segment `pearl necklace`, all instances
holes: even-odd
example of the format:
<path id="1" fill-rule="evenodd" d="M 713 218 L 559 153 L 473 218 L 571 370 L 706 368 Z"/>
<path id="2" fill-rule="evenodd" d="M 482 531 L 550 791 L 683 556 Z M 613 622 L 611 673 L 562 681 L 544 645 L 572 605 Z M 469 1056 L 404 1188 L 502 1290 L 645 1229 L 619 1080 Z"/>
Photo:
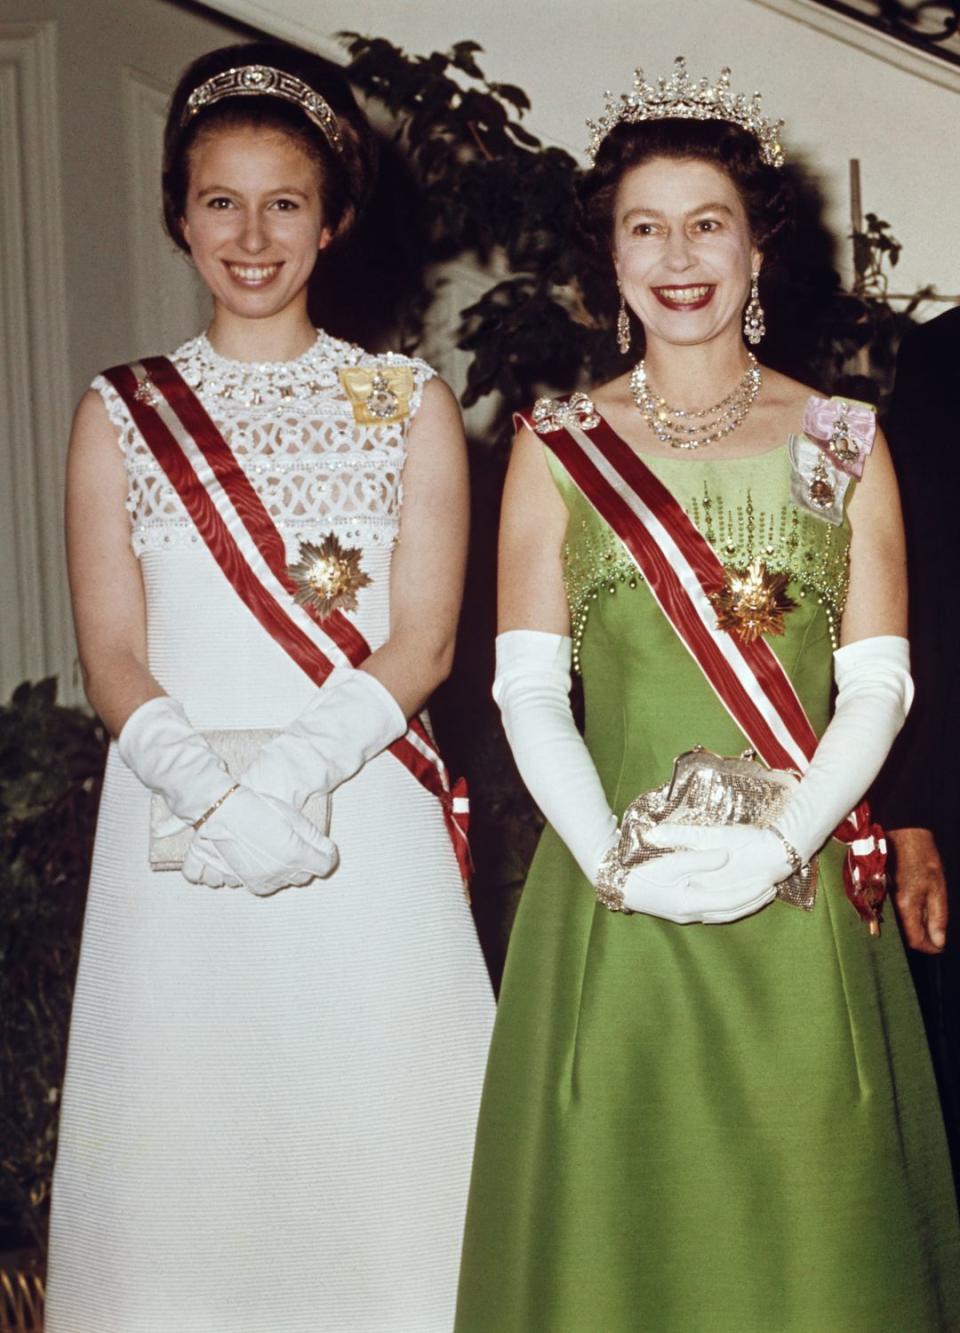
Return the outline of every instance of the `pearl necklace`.
<path id="1" fill-rule="evenodd" d="M 651 390 L 647 382 L 645 361 L 641 360 L 631 374 L 629 385 L 632 396 L 646 423 L 659 441 L 675 449 L 692 450 L 710 445 L 724 438 L 741 425 L 760 392 L 761 384 L 761 370 L 754 355 L 748 352 L 749 366 L 732 390 L 716 405 L 697 410 L 687 410 L 671 406 Z"/>

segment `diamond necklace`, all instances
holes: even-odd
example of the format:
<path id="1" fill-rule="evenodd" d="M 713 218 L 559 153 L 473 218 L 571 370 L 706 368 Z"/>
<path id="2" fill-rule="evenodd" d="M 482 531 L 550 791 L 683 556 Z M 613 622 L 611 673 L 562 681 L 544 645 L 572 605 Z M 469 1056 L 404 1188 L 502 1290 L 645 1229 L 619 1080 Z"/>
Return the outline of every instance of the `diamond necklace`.
<path id="1" fill-rule="evenodd" d="M 633 370 L 629 382 L 630 392 L 644 420 L 659 441 L 676 449 L 693 450 L 715 443 L 733 432 L 745 419 L 761 389 L 761 370 L 754 355 L 748 352 L 749 366 L 732 390 L 718 404 L 698 410 L 687 410 L 671 406 L 651 390 L 647 382 L 645 361 L 641 360 Z"/>

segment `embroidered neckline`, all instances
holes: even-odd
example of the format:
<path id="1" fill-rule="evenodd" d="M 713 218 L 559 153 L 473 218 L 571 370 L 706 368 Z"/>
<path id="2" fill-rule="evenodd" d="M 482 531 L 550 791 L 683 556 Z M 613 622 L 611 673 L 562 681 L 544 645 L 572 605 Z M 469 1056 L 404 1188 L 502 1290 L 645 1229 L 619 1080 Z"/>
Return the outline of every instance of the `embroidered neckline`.
<path id="1" fill-rule="evenodd" d="M 314 342 L 296 357 L 280 361 L 250 361 L 227 357 L 213 347 L 206 330 L 181 346 L 174 355 L 175 359 L 196 360 L 216 371 L 222 372 L 259 374 L 268 376 L 292 371 L 299 367 L 311 365 L 320 360 L 326 361 L 333 360 L 338 342 L 321 329 L 316 329 Z M 339 346 L 344 349 L 350 345 L 340 342 Z"/>

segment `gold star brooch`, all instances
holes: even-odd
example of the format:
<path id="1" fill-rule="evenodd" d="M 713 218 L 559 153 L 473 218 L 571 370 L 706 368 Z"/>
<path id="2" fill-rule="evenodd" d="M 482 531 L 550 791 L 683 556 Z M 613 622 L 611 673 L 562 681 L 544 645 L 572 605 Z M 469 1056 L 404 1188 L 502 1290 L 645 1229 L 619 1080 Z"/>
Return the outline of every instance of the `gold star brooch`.
<path id="1" fill-rule="evenodd" d="M 321 617 L 327 617 L 335 611 L 355 611 L 357 607 L 357 595 L 360 589 L 372 583 L 370 577 L 360 566 L 362 551 L 358 548 L 343 547 L 334 533 L 328 533 L 318 545 L 301 541 L 298 561 L 288 566 L 288 572 L 295 584 L 294 600 L 299 604 L 314 608 Z"/>
<path id="2" fill-rule="evenodd" d="M 789 576 L 785 573 L 771 573 L 760 558 L 754 560 L 745 568 L 729 568 L 725 570 L 725 584 L 723 588 L 711 594 L 710 599 L 716 613 L 718 628 L 735 634 L 748 644 L 765 635 L 783 635 L 785 616 L 798 605 L 786 592 Z"/>

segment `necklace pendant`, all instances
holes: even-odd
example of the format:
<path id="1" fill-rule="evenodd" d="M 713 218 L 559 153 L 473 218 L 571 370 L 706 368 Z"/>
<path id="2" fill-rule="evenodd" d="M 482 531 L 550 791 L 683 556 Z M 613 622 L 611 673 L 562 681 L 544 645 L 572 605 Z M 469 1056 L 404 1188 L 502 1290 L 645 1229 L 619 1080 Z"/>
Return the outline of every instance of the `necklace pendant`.
<path id="1" fill-rule="evenodd" d="M 809 484 L 809 498 L 812 505 L 819 509 L 827 509 L 833 504 L 835 497 L 835 487 L 831 485 L 822 455 L 818 460 Z"/>

